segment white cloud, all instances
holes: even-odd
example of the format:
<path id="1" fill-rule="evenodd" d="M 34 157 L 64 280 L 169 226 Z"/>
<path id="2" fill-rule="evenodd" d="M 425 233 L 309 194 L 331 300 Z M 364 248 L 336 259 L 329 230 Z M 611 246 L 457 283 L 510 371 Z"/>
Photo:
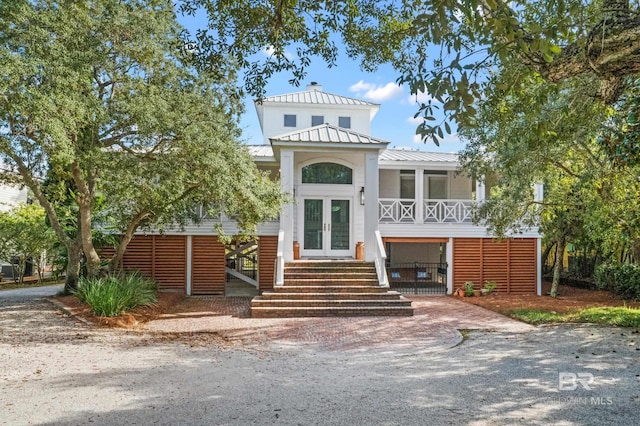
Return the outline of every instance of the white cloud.
<path id="1" fill-rule="evenodd" d="M 416 117 L 410 116 L 412 117 L 407 118 L 407 122 L 408 122 L 413 125 L 417 126 L 421 124 L 423 121 L 423 120 L 422 116 L 418 116 Z"/>
<path id="2" fill-rule="evenodd" d="M 267 46 L 262 49 L 262 52 L 265 56 L 270 57 L 274 55 L 275 51 L 275 50 L 273 46 Z M 284 54 L 284 55 L 287 59 L 292 60 L 295 56 L 290 52 L 286 50 L 285 49 Z"/>
<path id="3" fill-rule="evenodd" d="M 429 93 L 425 92 L 419 92 L 417 95 L 413 94 L 408 96 L 407 100 L 410 104 L 414 104 L 416 103 L 420 104 L 422 103 L 426 103 L 430 100 L 434 100 L 433 99 Z"/>
<path id="4" fill-rule="evenodd" d="M 375 87 L 376 86 L 370 83 L 367 83 L 362 80 L 360 80 L 360 81 L 353 85 L 349 87 L 349 90 L 353 92 L 358 92 L 367 91 Z"/>
<path id="5" fill-rule="evenodd" d="M 420 134 L 415 134 L 412 139 L 414 144 L 423 144 L 422 137 Z"/>
<path id="6" fill-rule="evenodd" d="M 350 91 L 355 92 L 366 99 L 379 102 L 385 101 L 396 97 L 402 95 L 403 91 L 403 88 L 392 82 L 380 86 L 360 80 L 360 81 L 349 87 Z"/>

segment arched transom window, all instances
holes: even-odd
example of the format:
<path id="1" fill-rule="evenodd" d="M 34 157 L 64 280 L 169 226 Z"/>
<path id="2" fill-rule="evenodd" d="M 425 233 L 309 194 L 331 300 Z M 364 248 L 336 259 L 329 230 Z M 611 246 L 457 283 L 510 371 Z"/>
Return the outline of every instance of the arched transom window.
<path id="1" fill-rule="evenodd" d="M 352 169 L 346 166 L 335 163 L 323 162 L 309 165 L 302 168 L 302 183 L 331 184 L 352 184 L 352 177 L 353 173 Z"/>

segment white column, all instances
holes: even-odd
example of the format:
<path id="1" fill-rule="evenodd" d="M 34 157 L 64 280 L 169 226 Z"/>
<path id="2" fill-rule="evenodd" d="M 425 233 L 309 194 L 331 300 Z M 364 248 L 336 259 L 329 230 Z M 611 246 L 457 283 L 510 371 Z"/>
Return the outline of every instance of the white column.
<path id="1" fill-rule="evenodd" d="M 480 202 L 485 200 L 486 199 L 485 186 L 485 176 L 479 176 L 476 180 L 476 201 Z"/>
<path id="2" fill-rule="evenodd" d="M 187 249 L 186 258 L 186 293 L 189 297 L 192 293 L 192 236 L 188 234 L 186 242 L 186 251 Z"/>
<path id="3" fill-rule="evenodd" d="M 376 240 L 375 233 L 378 229 L 378 207 L 379 185 L 378 152 L 365 152 L 365 187 L 364 220 L 364 237 L 365 261 L 374 261 L 376 254 Z"/>
<path id="4" fill-rule="evenodd" d="M 537 295 L 540 296 L 542 295 L 542 264 L 541 253 L 542 255 L 541 248 L 541 238 L 536 238 L 536 256 L 537 260 L 536 271 L 536 277 Z"/>
<path id="5" fill-rule="evenodd" d="M 423 224 L 424 214 L 424 170 L 420 169 L 415 171 L 415 192 L 416 210 L 415 223 Z"/>
<path id="6" fill-rule="evenodd" d="M 537 295 L 540 296 L 542 295 L 542 276 L 541 241 L 541 237 L 538 237 L 536 241 L 536 255 L 537 259 L 536 272 Z M 534 201 L 538 202 L 542 202 L 544 198 L 544 189 L 542 183 L 535 183 L 534 186 Z"/>
<path id="7" fill-rule="evenodd" d="M 293 261 L 293 238 L 294 214 L 293 203 L 287 203 L 282 206 L 280 221 L 280 229 L 284 231 L 284 246 L 283 250 L 284 260 L 288 262 Z M 293 198 L 295 178 L 294 171 L 294 153 L 290 150 L 281 150 L 280 157 L 280 168 L 281 188 L 284 193 Z"/>
<path id="8" fill-rule="evenodd" d="M 453 238 L 449 238 L 449 240 L 446 246 L 446 251 L 447 273 L 447 294 L 453 294 Z"/>
<path id="9" fill-rule="evenodd" d="M 537 183 L 533 185 L 534 193 L 534 201 L 539 202 L 543 201 L 544 197 L 544 188 L 542 183 Z"/>

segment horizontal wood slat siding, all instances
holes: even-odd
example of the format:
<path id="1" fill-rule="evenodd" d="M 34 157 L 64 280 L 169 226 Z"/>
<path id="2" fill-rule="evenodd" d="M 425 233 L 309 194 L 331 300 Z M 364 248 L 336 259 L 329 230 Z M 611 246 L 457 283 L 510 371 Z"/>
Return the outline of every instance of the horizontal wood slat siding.
<path id="1" fill-rule="evenodd" d="M 186 237 L 177 235 L 172 236 L 156 235 L 147 236 L 136 235 L 128 245 L 123 260 L 123 269 L 127 271 L 139 271 L 145 276 L 158 281 L 158 288 L 162 290 L 185 291 L 186 287 Z M 114 248 L 105 248 L 100 251 L 103 258 L 111 258 L 114 253 Z"/>
<path id="2" fill-rule="evenodd" d="M 154 237 L 154 252 L 153 277 L 159 282 L 159 289 L 164 290 L 185 291 L 186 287 L 186 236 L 176 235 L 158 235 Z"/>
<path id="3" fill-rule="evenodd" d="M 275 262 L 277 255 L 278 236 L 261 236 L 258 240 L 258 273 L 259 289 L 260 291 L 271 290 L 273 289 L 273 283 L 275 271 Z"/>
<path id="4" fill-rule="evenodd" d="M 476 283 L 481 281 L 481 264 L 482 258 L 481 253 L 482 239 L 470 239 L 457 238 L 453 240 L 453 276 L 454 288 L 462 287 L 465 282 L 470 281 Z"/>
<path id="5" fill-rule="evenodd" d="M 135 236 L 130 242 L 127 247 L 123 260 L 123 268 L 128 271 L 136 270 L 141 272 L 144 276 L 153 278 L 153 262 L 152 258 L 153 242 L 153 236 Z"/>
<path id="6" fill-rule="evenodd" d="M 192 260 L 191 283 L 193 295 L 225 295 L 225 290 L 226 273 L 225 270 L 225 246 L 219 242 L 217 236 L 192 236 Z"/>
<path id="7" fill-rule="evenodd" d="M 497 291 L 511 293 L 536 293 L 537 262 L 536 239 L 528 238 L 518 238 L 500 241 L 484 238 L 453 238 L 453 289 L 463 287 L 465 282 L 474 281 L 476 290 L 482 288 L 485 281 L 497 281 Z"/>

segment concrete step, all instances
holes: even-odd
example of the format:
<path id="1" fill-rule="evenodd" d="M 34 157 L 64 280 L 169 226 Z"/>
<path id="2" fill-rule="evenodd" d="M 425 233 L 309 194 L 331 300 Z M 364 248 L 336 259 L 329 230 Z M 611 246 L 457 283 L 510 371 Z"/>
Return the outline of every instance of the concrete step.
<path id="1" fill-rule="evenodd" d="M 257 318 L 271 318 L 294 317 L 336 317 L 359 316 L 413 316 L 413 310 L 410 306 L 394 307 L 379 307 L 373 306 L 367 307 L 353 306 L 351 307 L 252 307 L 252 317 Z"/>
<path id="2" fill-rule="evenodd" d="M 261 296 L 263 300 L 316 300 L 320 299 L 327 300 L 334 300 L 338 299 L 343 300 L 388 300 L 399 299 L 400 293 L 393 291 L 389 291 L 387 292 L 357 292 L 353 293 L 343 292 L 337 293 L 315 292 L 300 292 L 294 293 L 280 292 L 264 292 Z"/>

